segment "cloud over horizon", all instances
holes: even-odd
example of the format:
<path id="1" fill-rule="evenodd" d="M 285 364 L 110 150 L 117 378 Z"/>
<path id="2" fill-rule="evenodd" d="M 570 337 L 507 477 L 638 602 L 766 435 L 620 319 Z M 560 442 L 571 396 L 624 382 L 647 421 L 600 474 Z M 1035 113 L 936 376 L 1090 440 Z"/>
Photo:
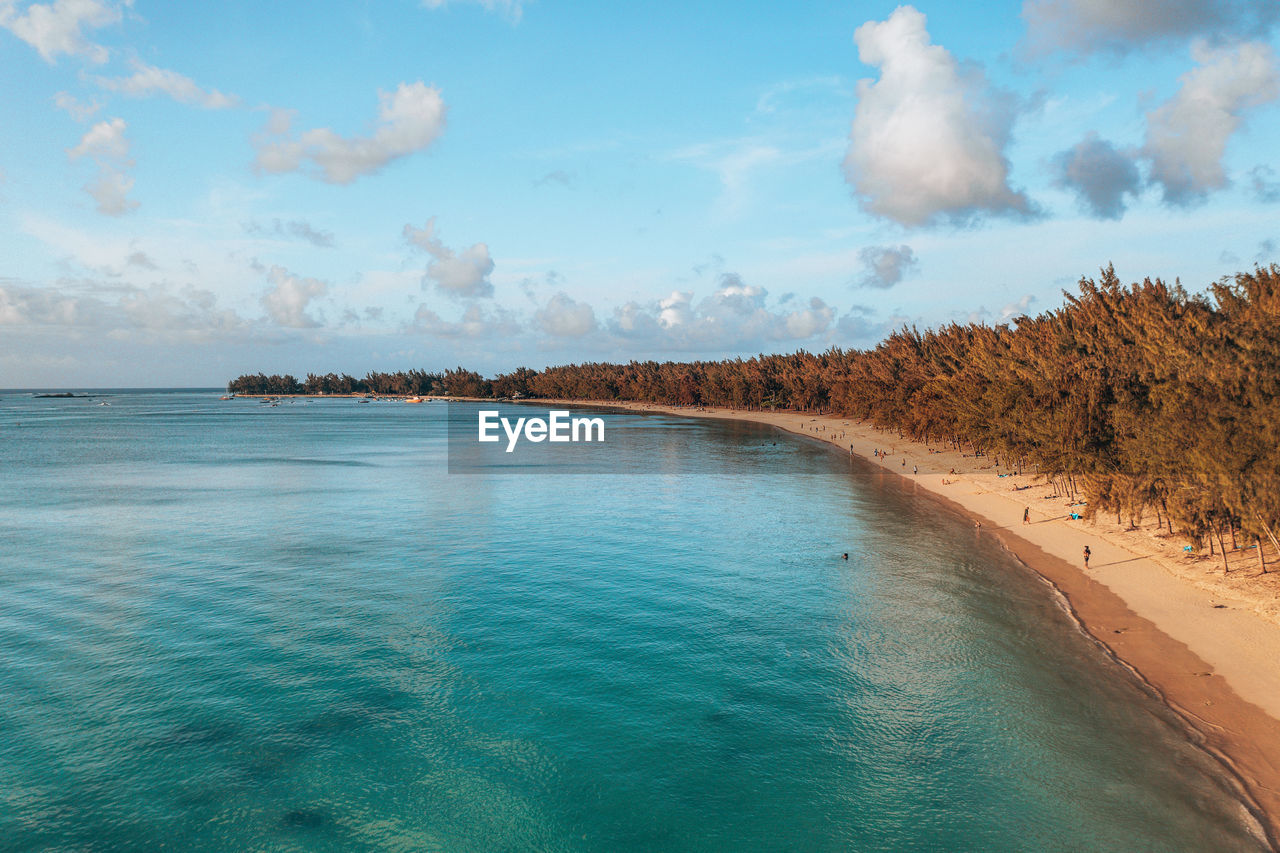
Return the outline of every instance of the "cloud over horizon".
<path id="1" fill-rule="evenodd" d="M 714 293 L 695 303 L 691 291 L 675 291 L 665 298 L 644 304 L 632 300 L 615 309 L 607 328 L 614 336 L 644 347 L 660 346 L 683 351 L 715 352 L 741 347 L 755 347 L 768 343 L 806 341 L 830 331 L 836 311 L 819 297 L 811 297 L 807 306 L 788 311 L 784 306 L 769 307 L 766 289 L 745 283 L 736 273 L 723 273 Z"/>
<path id="2" fill-rule="evenodd" d="M 273 286 L 263 294 L 260 301 L 268 317 L 279 326 L 294 328 L 315 328 L 321 325 L 321 321 L 306 312 L 313 300 L 326 294 L 328 287 L 326 283 L 317 279 L 297 276 L 281 266 L 275 265 L 268 270 L 268 278 Z"/>
<path id="3" fill-rule="evenodd" d="M 482 298 L 493 296 L 493 285 L 489 278 L 495 267 L 487 245 L 483 243 L 476 243 L 459 253 L 445 246 L 436 235 L 436 217 L 431 217 L 422 229 L 406 224 L 403 229 L 403 237 L 411 245 L 425 252 L 432 258 L 424 275 L 423 286 L 429 281 L 434 283 L 439 291 L 456 298 Z"/>

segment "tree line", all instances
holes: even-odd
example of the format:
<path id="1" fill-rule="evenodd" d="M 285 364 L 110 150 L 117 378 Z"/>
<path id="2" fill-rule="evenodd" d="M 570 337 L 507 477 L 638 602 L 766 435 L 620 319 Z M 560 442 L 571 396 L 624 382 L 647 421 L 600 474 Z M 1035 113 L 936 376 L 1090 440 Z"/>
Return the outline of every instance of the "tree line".
<path id="1" fill-rule="evenodd" d="M 936 329 L 901 328 L 871 350 L 840 349 L 717 361 L 571 364 L 537 371 L 524 368 L 488 379 L 466 370 L 346 376 L 243 376 L 228 386 L 239 393 L 367 393 L 643 402 L 673 405 L 813 411 L 856 418 L 916 440 L 972 449 L 1020 469 L 1032 468 L 1056 484 L 1061 493 L 1087 500 L 1087 514 L 1109 513 L 1135 527 L 1153 513 L 1158 525 L 1225 556 L 1227 541 L 1254 543 L 1265 571 L 1262 541 L 1280 544 L 1280 264 L 1221 280 L 1199 295 L 1156 279 L 1124 286 L 1109 265 L 1096 280 L 1086 277 L 1060 308 L 1000 325 L 951 323 Z"/>

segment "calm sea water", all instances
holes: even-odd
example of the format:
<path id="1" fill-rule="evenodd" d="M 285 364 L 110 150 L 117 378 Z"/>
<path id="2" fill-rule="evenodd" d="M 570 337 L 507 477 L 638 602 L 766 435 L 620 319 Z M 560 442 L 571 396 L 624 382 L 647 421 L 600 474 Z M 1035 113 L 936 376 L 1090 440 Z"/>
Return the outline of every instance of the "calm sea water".
<path id="1" fill-rule="evenodd" d="M 652 447 L 634 476 L 446 475 L 444 404 L 219 401 L 210 393 L 120 394 L 98 400 L 53 400 L 0 394 L 0 847 L 6 850 L 225 849 L 514 851 L 791 850 L 1258 850 L 1240 803 L 1163 707 L 1076 630 L 1048 588 L 968 524 L 829 449 L 761 427 L 609 413 L 608 426 Z"/>

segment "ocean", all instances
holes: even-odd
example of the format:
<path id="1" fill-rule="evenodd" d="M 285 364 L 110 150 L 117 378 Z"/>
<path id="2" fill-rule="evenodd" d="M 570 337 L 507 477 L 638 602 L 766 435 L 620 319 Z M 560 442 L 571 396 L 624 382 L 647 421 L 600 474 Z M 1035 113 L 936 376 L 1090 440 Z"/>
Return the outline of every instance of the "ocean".
<path id="1" fill-rule="evenodd" d="M 1227 777 L 1150 691 L 1078 629 L 1055 591 L 965 519 L 857 459 L 766 426 L 605 411 L 606 437 L 626 437 L 629 451 L 608 475 L 502 467 L 449 475 L 448 419 L 475 419 L 468 404 L 287 400 L 277 405 L 176 390 L 53 400 L 0 391 L 0 850 L 864 851 L 881 850 L 1229 851 L 1263 849 Z"/>

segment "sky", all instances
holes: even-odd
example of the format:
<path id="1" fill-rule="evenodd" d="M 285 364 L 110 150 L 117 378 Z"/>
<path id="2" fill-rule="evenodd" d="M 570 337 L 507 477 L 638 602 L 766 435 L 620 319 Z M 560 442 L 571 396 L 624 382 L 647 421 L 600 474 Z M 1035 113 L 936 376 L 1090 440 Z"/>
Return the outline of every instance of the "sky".
<path id="1" fill-rule="evenodd" d="M 559 0 L 405 0 L 163 3 L 150 0 L 0 1 L 0 387 L 219 386 L 240 373 L 315 373 L 465 366 L 486 373 L 582 361 L 709 359 L 830 348 L 870 348 L 895 328 L 963 322 L 1002 323 L 1057 308 L 1079 280 L 1112 263 L 1122 280 L 1176 279 L 1191 291 L 1280 257 L 1280 5 L 1268 0 L 997 0 L 985 2 L 722 2 L 570 3 Z"/>

